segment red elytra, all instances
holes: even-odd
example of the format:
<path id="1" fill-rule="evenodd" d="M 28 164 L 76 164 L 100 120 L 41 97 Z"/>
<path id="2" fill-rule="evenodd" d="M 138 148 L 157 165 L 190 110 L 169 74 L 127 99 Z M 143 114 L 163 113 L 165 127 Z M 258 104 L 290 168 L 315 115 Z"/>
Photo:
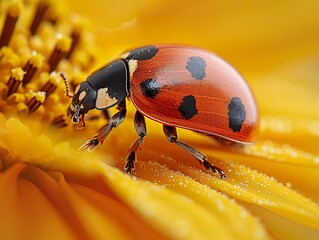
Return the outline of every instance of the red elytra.
<path id="1" fill-rule="evenodd" d="M 256 104 L 253 95 L 246 82 L 242 77 L 232 66 L 216 55 L 210 52 L 201 49 L 179 46 L 156 46 L 158 52 L 150 59 L 136 62 L 137 64 L 131 72 L 130 83 L 130 97 L 137 110 L 149 118 L 166 125 L 176 127 L 187 129 L 202 133 L 208 135 L 214 135 L 232 141 L 243 143 L 255 142 L 255 131 L 258 117 Z M 234 106 L 235 115 L 233 121 L 238 121 L 238 118 L 245 117 L 239 122 L 237 127 L 230 127 L 231 123 L 229 105 L 233 99 L 239 99 L 241 106 Z M 191 96 L 188 101 L 189 109 L 195 107 L 188 116 L 183 116 L 180 107 L 185 96 Z M 188 67 L 193 59 L 195 59 L 194 66 L 202 69 L 192 74 Z M 142 89 L 143 83 L 156 90 L 147 92 L 147 88 Z M 185 108 L 188 107 L 186 103 Z"/>

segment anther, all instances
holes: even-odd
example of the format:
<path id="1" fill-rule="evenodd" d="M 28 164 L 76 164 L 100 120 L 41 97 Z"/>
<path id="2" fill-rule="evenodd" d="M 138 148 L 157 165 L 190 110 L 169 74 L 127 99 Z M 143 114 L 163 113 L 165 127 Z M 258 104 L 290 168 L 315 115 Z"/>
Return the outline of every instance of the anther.
<path id="1" fill-rule="evenodd" d="M 69 50 L 66 55 L 66 59 L 69 59 L 74 51 L 74 50 L 78 44 L 79 43 L 80 35 L 80 30 L 75 28 L 74 28 L 72 32 L 70 38 L 71 36 L 71 46 Z"/>
<path id="2" fill-rule="evenodd" d="M 11 38 L 17 21 L 19 16 L 22 9 L 22 3 L 19 1 L 13 1 L 9 6 L 7 10 L 7 13 L 3 28 L 0 40 L 0 48 L 8 45 Z"/>
<path id="3" fill-rule="evenodd" d="M 46 97 L 53 93 L 57 88 L 58 85 L 61 80 L 61 76 L 55 72 L 52 72 L 49 77 L 48 81 L 45 84 L 39 91 L 46 92 Z"/>
<path id="4" fill-rule="evenodd" d="M 29 83 L 32 79 L 34 75 L 38 68 L 40 68 L 43 63 L 44 58 L 43 57 L 43 56 L 34 51 L 33 50 L 31 58 L 29 60 L 26 64 L 23 69 L 26 73 L 22 83 L 23 83 L 23 87 L 24 86 Z"/>
<path id="5" fill-rule="evenodd" d="M 29 109 L 29 114 L 33 113 L 34 112 L 41 106 L 45 99 L 46 95 L 46 93 L 44 92 L 39 92 L 35 93 L 33 97 L 27 102 L 27 105 Z"/>
<path id="6" fill-rule="evenodd" d="M 9 70 L 15 67 L 16 67 L 20 66 L 21 62 L 21 60 L 20 56 L 15 53 L 12 48 L 8 47 L 5 46 L 0 49 L 0 68 L 3 69 L 3 68 Z"/>
<path id="7" fill-rule="evenodd" d="M 19 67 L 11 70 L 11 74 L 7 83 L 8 90 L 7 95 L 8 96 L 16 92 L 18 88 L 22 81 L 23 81 L 25 72 Z"/>
<path id="8" fill-rule="evenodd" d="M 52 25 L 56 25 L 57 22 L 60 14 L 61 14 L 61 6 L 59 2 L 57 1 L 50 1 L 50 5 L 48 10 L 46 14 L 45 15 L 44 20 L 51 23 Z"/>
<path id="9" fill-rule="evenodd" d="M 80 39 L 80 37 L 82 30 L 84 27 L 85 23 L 81 17 L 79 15 L 73 14 L 70 18 L 71 23 L 73 27 L 70 37 L 72 41 L 70 49 L 67 54 L 66 57 L 68 59 L 71 57 L 74 50 L 78 44 Z"/>
<path id="10" fill-rule="evenodd" d="M 38 4 L 37 9 L 35 14 L 31 25 L 30 28 L 31 35 L 34 35 L 38 29 L 46 14 L 49 7 L 49 4 L 47 0 L 40 0 Z"/>
<path id="11" fill-rule="evenodd" d="M 65 121 L 64 115 L 60 115 L 56 117 L 52 120 L 51 125 L 51 126 L 59 128 L 62 128 L 67 126 L 66 119 Z"/>
<path id="12" fill-rule="evenodd" d="M 57 35 L 57 39 L 58 39 L 55 47 L 49 58 L 48 63 L 50 68 L 50 72 L 55 70 L 60 61 L 65 57 L 71 46 L 71 39 L 68 37 L 63 36 L 60 34 Z"/>

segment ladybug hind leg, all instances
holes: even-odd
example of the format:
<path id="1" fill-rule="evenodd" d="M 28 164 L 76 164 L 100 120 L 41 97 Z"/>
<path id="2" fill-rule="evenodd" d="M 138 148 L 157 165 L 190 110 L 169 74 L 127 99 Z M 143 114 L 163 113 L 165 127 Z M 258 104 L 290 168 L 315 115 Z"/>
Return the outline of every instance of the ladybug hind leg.
<path id="1" fill-rule="evenodd" d="M 194 148 L 189 145 L 179 141 L 178 138 L 176 128 L 174 127 L 163 125 L 163 130 L 166 137 L 169 142 L 174 143 L 184 150 L 190 154 L 196 159 L 204 166 L 206 170 L 214 172 L 219 174 L 221 179 L 225 180 L 228 178 L 227 177 L 224 171 L 207 161 L 207 156 L 203 154 Z"/>
<path id="2" fill-rule="evenodd" d="M 82 150 L 86 149 L 90 151 L 93 151 L 97 146 L 100 142 L 102 144 L 106 137 L 108 136 L 112 129 L 118 127 L 124 120 L 125 119 L 127 110 L 126 109 L 126 103 L 124 99 L 121 103 L 119 103 L 117 108 L 119 111 L 111 117 L 109 121 L 93 138 L 89 140 L 85 143 L 78 149 Z"/>
<path id="3" fill-rule="evenodd" d="M 147 134 L 146 129 L 146 125 L 144 116 L 139 112 L 137 110 L 134 117 L 134 124 L 138 137 L 134 143 L 131 146 L 129 150 L 129 152 L 124 168 L 124 172 L 128 173 L 128 174 L 132 175 L 132 171 L 134 170 L 135 166 L 136 159 L 136 155 L 135 153 L 140 147 L 143 143 L 144 142 L 144 138 L 146 135 Z"/>

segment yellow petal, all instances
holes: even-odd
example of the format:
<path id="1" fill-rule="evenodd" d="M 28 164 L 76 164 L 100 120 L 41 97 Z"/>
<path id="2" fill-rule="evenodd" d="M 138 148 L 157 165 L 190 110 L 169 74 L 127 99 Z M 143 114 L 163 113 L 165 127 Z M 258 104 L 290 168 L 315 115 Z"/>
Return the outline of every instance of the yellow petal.
<path id="1" fill-rule="evenodd" d="M 75 239 L 73 234 L 68 228 L 63 219 L 59 214 L 51 203 L 36 186 L 26 179 L 19 175 L 28 174 L 28 168 L 26 165 L 19 163 L 10 167 L 0 174 L 0 194 L 1 198 L 0 211 L 0 217 L 1 221 L 0 228 L 0 239 L 19 239 L 23 236 L 24 239 L 43 239 L 44 235 L 47 239 Z"/>
<path id="2" fill-rule="evenodd" d="M 206 187 L 184 177 L 181 176 L 175 180 L 175 187 L 171 185 L 174 190 L 179 189 L 181 194 L 171 191 L 161 186 L 158 186 L 151 183 L 139 180 L 134 180 L 128 176 L 117 170 L 102 164 L 96 166 L 106 177 L 106 181 L 119 196 L 129 205 L 135 209 L 156 228 L 168 237 L 176 239 L 207 239 L 213 237 L 219 239 L 237 239 L 238 234 L 244 237 L 252 237 L 256 239 L 268 239 L 263 227 L 251 216 L 246 211 L 219 194 Z M 235 218 L 230 215 L 235 213 L 241 217 L 242 225 L 235 221 Z M 190 190 L 189 194 L 185 191 L 189 183 Z M 243 230 L 247 223 L 251 229 Z M 189 198 L 194 196 L 197 195 L 197 199 Z M 171 175 L 171 179 L 179 175 Z M 212 226 L 216 230 L 212 231 Z"/>
<path id="3" fill-rule="evenodd" d="M 72 205 L 71 211 L 74 212 L 74 216 L 68 221 L 74 221 L 74 219 L 78 220 L 85 234 L 80 236 L 82 238 L 97 239 L 101 239 L 105 238 L 106 233 L 111 237 L 115 239 L 127 239 L 128 235 L 124 230 L 123 232 L 122 226 L 118 223 L 110 216 L 101 211 L 93 205 L 88 202 L 84 199 L 78 194 L 64 181 L 62 176 L 59 181 L 59 185 L 61 193 L 61 195 L 65 197 L 65 201 L 71 205 Z"/>
<path id="4" fill-rule="evenodd" d="M 86 187 L 82 185 L 76 184 L 71 185 L 73 189 L 87 201 L 87 202 L 84 206 L 88 204 L 101 214 L 103 218 L 108 218 L 108 220 L 112 220 L 112 224 L 117 224 L 117 227 L 120 227 L 122 232 L 129 238 L 134 239 L 152 239 L 157 240 L 164 239 L 164 236 L 158 231 L 151 227 L 151 225 L 141 217 L 133 210 L 129 206 L 118 200 L 118 197 L 114 195 L 105 183 L 100 181 L 101 187 L 102 188 L 95 191 L 93 190 L 97 188 L 96 184 L 95 186 Z M 101 237 L 110 236 L 108 232 L 103 228 L 101 229 L 97 229 L 97 232 L 99 232 Z M 87 224 L 90 225 L 92 221 L 84 215 L 82 220 L 86 225 L 86 222 L 91 222 Z M 98 224 L 104 221 L 98 220 Z M 77 210 L 81 211 L 82 206 Z M 96 228 L 93 226 L 92 230 Z M 85 182 L 84 185 L 88 185 Z M 96 222 L 94 220 L 93 224 Z"/>
<path id="5" fill-rule="evenodd" d="M 201 184 L 186 176 L 181 174 L 180 172 L 173 171 L 162 165 L 155 162 L 141 162 L 139 165 L 139 170 L 136 174 L 140 177 L 159 184 L 163 184 L 169 188 L 187 197 L 202 207 L 212 215 L 212 220 L 207 224 L 216 226 L 215 232 L 222 232 L 222 228 L 234 239 L 268 239 L 268 236 L 264 228 L 255 217 L 254 217 L 247 211 L 235 202 L 224 195 L 210 188 L 206 185 Z M 217 238 L 219 233 L 214 233 L 213 236 Z M 221 240 L 225 238 L 225 236 L 221 236 Z M 206 223 L 202 222 L 200 223 L 204 224 Z"/>
<path id="6" fill-rule="evenodd" d="M 297 116 L 292 117 L 284 116 L 265 115 L 261 118 L 260 129 L 260 139 L 270 139 L 275 142 L 282 144 L 288 144 L 295 147 L 311 153 L 311 152 L 316 153 L 317 151 L 317 145 L 316 143 L 319 138 L 319 122 L 317 118 L 313 118 Z M 318 159 L 314 158 L 313 164 L 318 163 Z"/>
<path id="7" fill-rule="evenodd" d="M 215 160 L 211 160 L 215 164 L 219 164 L 225 170 L 228 177 L 228 181 L 221 181 L 210 174 L 205 174 L 201 171 L 184 166 L 164 157 L 157 157 L 156 160 L 166 164 L 174 170 L 180 171 L 186 175 L 191 177 L 197 181 L 227 194 L 242 201 L 250 203 L 272 211 L 298 223 L 319 230 L 319 206 L 310 200 L 281 184 L 274 179 L 237 163 L 227 161 L 223 161 L 223 165 Z"/>
<path id="8" fill-rule="evenodd" d="M 319 98 L 316 90 L 318 89 L 318 84 L 317 80 L 318 70 L 316 66 L 318 63 L 318 57 L 310 56 L 309 58 L 297 60 L 293 63 L 281 66 L 274 66 L 274 70 L 266 72 L 262 72 L 249 74 L 248 79 L 252 88 L 260 109 L 261 116 L 265 115 L 288 116 L 293 118 L 310 119 L 319 119 L 319 112 L 314 110 L 317 109 L 316 101 L 317 102 Z"/>
<path id="9" fill-rule="evenodd" d="M 132 1 L 128 0 L 119 2 L 96 0 L 94 5 L 88 0 L 83 1 L 79 4 L 73 0 L 69 0 L 69 7 L 88 16 L 95 25 L 98 42 L 104 47 L 107 42 L 108 48 L 104 48 L 105 53 L 109 51 L 110 46 L 115 47 L 114 53 L 119 50 L 119 46 L 136 46 L 153 43 L 179 43 L 203 46 L 215 51 L 229 60 L 246 75 L 246 72 L 260 72 L 305 56 L 313 55 L 319 39 L 318 29 L 319 23 L 319 18 L 316 10 L 319 6 L 317 1 L 311 0 L 306 3 L 301 3 L 297 1 L 292 2 L 288 0 L 280 1 L 271 0 L 263 4 L 246 0 L 237 3 L 232 1 L 220 2 L 208 0 L 203 0 L 195 3 L 189 0 L 183 1 L 178 0 L 170 1 L 145 0 Z"/>

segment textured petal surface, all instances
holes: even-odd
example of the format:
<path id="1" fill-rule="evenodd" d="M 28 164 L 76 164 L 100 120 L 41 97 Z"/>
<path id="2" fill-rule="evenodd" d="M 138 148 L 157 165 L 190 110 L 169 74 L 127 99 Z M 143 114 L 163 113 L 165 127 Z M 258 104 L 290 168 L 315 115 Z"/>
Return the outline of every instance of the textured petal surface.
<path id="1" fill-rule="evenodd" d="M 144 217 L 157 228 L 169 237 L 180 239 L 206 239 L 212 236 L 218 239 L 232 239 L 241 238 L 268 239 L 267 235 L 264 229 L 255 218 L 251 216 L 248 212 L 229 199 L 204 185 L 202 185 L 180 174 L 151 163 L 141 166 L 142 173 L 141 177 L 145 176 L 160 184 L 165 184 L 174 191 L 171 191 L 159 185 L 155 185 L 144 181 L 134 180 L 104 165 L 101 165 L 101 170 L 107 176 L 106 180 L 112 187 L 127 203 L 138 211 Z M 240 223 L 238 223 L 238 216 L 240 216 Z M 217 230 L 212 231 L 212 226 Z"/>

